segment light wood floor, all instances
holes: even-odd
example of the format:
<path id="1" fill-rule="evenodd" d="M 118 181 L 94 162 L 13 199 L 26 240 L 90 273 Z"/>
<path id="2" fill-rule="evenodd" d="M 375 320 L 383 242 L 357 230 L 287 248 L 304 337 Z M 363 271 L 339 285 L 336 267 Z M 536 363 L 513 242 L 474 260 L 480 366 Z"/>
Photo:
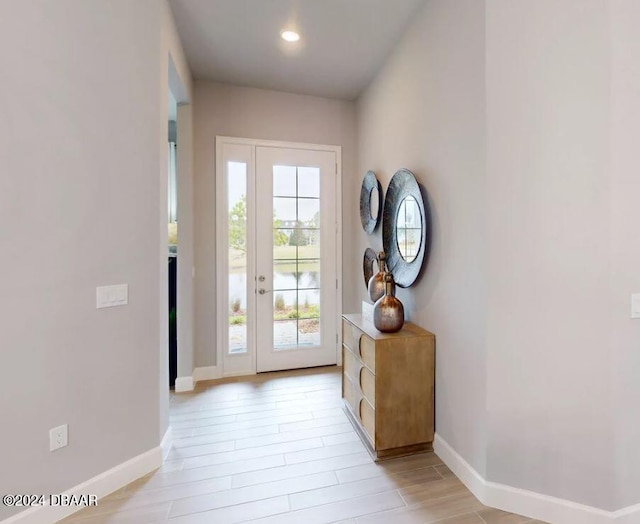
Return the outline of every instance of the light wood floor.
<path id="1" fill-rule="evenodd" d="M 230 524 L 250 521 L 254 524 L 418 524 L 515 524 L 540 522 L 488 508 L 479 503 L 433 452 L 377 463 L 373 462 L 341 409 L 340 388 L 340 369 L 335 367 L 273 374 L 205 383 L 192 393 L 172 395 L 170 406 L 173 446 L 160 469 L 100 501 L 98 507 L 86 509 L 63 521 L 79 524 L 165 522 L 169 524 Z"/>

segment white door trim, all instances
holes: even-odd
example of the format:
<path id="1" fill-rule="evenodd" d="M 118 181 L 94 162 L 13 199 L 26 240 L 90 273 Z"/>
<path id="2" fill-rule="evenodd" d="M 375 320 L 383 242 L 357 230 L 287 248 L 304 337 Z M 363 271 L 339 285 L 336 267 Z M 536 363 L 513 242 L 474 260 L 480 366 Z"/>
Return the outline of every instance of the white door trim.
<path id="1" fill-rule="evenodd" d="M 343 285 L 342 280 L 342 146 L 280 141 L 276 141 L 223 136 L 215 136 L 215 143 L 216 159 L 215 163 L 216 241 L 216 305 L 216 322 L 217 326 L 216 345 L 216 365 L 222 377 L 252 374 L 256 374 L 256 355 L 255 348 L 252 349 L 252 369 L 247 372 L 227 372 L 224 368 L 224 341 L 223 328 L 225 324 L 221 324 L 222 314 L 227 308 L 225 293 L 217 291 L 226 289 L 228 276 L 227 259 L 219 254 L 226 252 L 227 247 L 223 240 L 226 235 L 226 220 L 220 210 L 226 208 L 223 156 L 222 152 L 224 145 L 243 145 L 252 147 L 251 161 L 253 165 L 248 168 L 249 173 L 255 171 L 255 147 L 269 147 L 334 152 L 336 159 L 336 266 L 337 277 L 336 296 L 336 324 L 337 328 L 336 355 L 337 364 L 341 365 L 341 334 L 342 294 Z"/>

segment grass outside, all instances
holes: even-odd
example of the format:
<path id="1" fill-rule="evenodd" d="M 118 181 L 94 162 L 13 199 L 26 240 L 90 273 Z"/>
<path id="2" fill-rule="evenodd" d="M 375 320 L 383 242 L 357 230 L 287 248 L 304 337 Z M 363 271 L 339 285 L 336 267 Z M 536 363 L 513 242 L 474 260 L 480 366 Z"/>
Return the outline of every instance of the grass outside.
<path id="1" fill-rule="evenodd" d="M 300 247 L 286 245 L 274 247 L 274 263 L 277 267 L 279 272 L 315 272 L 319 271 L 319 260 L 299 260 L 296 268 L 295 259 L 319 259 L 320 255 L 320 248 L 318 245 L 298 246 Z M 233 273 L 242 273 L 246 271 L 246 256 L 242 251 L 231 249 L 229 253 L 229 270 Z"/>

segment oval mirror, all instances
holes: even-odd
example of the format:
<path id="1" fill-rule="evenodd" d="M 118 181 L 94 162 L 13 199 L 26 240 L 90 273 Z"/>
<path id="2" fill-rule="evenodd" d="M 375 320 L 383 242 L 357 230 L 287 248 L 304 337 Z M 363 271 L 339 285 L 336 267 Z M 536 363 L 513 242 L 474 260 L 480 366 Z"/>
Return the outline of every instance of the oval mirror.
<path id="1" fill-rule="evenodd" d="M 421 245 L 422 217 L 416 199 L 412 196 L 407 196 L 400 204 L 396 224 L 396 240 L 400 254 L 406 262 L 413 262 L 418 254 Z"/>
<path id="2" fill-rule="evenodd" d="M 427 249 L 428 249 L 431 223 L 428 208 L 426 208 L 421 189 L 412 173 L 404 168 L 394 174 L 387 189 L 383 212 L 383 247 L 387 257 L 387 265 L 398 287 L 406 288 L 413 284 L 420 274 Z"/>
<path id="3" fill-rule="evenodd" d="M 376 228 L 380 221 L 382 209 L 382 188 L 373 171 L 368 171 L 365 176 L 362 183 L 360 197 L 360 215 L 363 228 L 367 234 L 372 234 Z"/>
<path id="4" fill-rule="evenodd" d="M 377 221 L 379 216 L 381 207 L 380 202 L 381 198 L 380 196 L 380 192 L 377 186 L 374 186 L 371 190 L 369 198 L 369 202 L 370 218 Z"/>

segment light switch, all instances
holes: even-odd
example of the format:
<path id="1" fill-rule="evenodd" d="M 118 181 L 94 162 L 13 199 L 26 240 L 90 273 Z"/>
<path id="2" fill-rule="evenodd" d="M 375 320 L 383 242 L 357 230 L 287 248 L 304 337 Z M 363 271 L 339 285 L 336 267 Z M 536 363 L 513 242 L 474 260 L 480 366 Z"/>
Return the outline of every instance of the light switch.
<path id="1" fill-rule="evenodd" d="M 122 285 L 104 286 L 96 287 L 96 308 L 102 308 L 125 305 L 128 303 L 128 284 L 120 284 Z"/>
<path id="2" fill-rule="evenodd" d="M 640 293 L 636 294 L 632 294 L 631 297 L 631 318 L 640 318 Z"/>

